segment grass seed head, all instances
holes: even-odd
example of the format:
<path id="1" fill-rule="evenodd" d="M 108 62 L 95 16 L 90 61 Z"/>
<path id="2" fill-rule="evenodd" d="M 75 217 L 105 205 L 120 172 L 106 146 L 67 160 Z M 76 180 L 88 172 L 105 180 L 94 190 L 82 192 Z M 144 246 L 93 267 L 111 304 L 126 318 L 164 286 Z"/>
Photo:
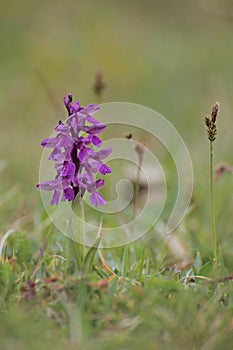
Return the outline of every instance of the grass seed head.
<path id="1" fill-rule="evenodd" d="M 204 118 L 204 122 L 207 128 L 207 133 L 209 141 L 213 142 L 216 139 L 217 131 L 216 121 L 219 114 L 220 105 L 219 102 L 217 102 L 213 104 L 211 110 L 211 115 Z"/>

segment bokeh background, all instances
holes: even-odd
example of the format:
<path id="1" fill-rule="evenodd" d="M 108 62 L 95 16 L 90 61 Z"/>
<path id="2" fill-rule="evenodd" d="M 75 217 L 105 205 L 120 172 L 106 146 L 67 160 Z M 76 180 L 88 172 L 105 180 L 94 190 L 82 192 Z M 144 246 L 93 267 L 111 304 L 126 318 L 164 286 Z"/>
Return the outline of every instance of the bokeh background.
<path id="1" fill-rule="evenodd" d="M 199 274 L 208 275 L 205 263 L 211 262 L 212 250 L 209 179 L 209 146 L 202 120 L 216 100 L 221 103 L 221 111 L 218 123 L 218 136 L 215 142 L 215 163 L 226 162 L 233 166 L 232 152 L 233 84 L 233 0 L 19 0 L 2 1 L 0 5 L 0 225 L 1 236 L 10 228 L 31 234 L 34 258 L 33 265 L 38 258 L 39 250 L 37 239 L 44 243 L 43 233 L 49 224 L 40 200 L 40 194 L 37 188 L 40 161 L 42 153 L 41 140 L 49 136 L 57 121 L 66 117 L 62 97 L 72 91 L 75 98 L 80 98 L 83 105 L 100 102 L 93 89 L 96 71 L 101 68 L 106 85 L 102 102 L 120 101 L 141 104 L 156 110 L 169 120 L 181 134 L 189 150 L 193 163 L 195 180 L 193 197 L 189 213 L 177 232 L 184 252 L 190 252 L 197 265 L 202 259 L 204 270 Z M 113 299 L 103 292 L 100 300 L 91 296 L 91 303 L 86 303 L 87 313 L 83 312 L 84 327 L 91 348 L 115 348 L 119 344 L 125 348 L 126 328 L 132 334 L 128 348 L 134 344 L 137 349 L 150 343 L 151 349 L 169 344 L 168 348 L 186 348 L 192 346 L 198 348 L 229 348 L 231 343 L 232 323 L 221 315 L 225 313 L 230 317 L 231 300 L 226 285 L 218 285 L 214 297 L 208 284 L 200 288 L 193 287 L 181 289 L 168 277 L 157 278 L 157 273 L 163 264 L 161 276 L 173 262 L 170 258 L 176 249 L 175 241 L 170 241 L 169 247 L 160 236 L 147 234 L 148 259 L 152 260 L 154 279 L 146 278 L 145 295 L 134 284 L 125 297 Z M 59 335 L 69 332 L 66 319 L 60 318 L 60 306 L 52 299 L 35 299 L 38 303 L 22 305 L 13 312 L 1 307 L 2 321 L 0 331 L 0 340 L 4 343 L 3 347 L 25 349 L 25 341 L 31 349 L 40 349 L 43 342 L 49 348 L 63 349 L 65 344 Z M 233 229 L 232 220 L 233 198 L 233 175 L 227 174 L 215 183 L 217 232 L 221 262 L 221 277 L 231 274 L 233 263 Z M 169 208 L 174 204 L 177 178 L 174 165 L 158 146 L 158 156 L 168 178 Z M 110 255 L 105 255 L 110 265 L 121 266 L 121 252 L 112 250 Z M 133 257 L 137 263 L 144 259 L 144 247 L 139 241 L 134 246 Z M 30 276 L 30 265 L 20 268 L 21 276 L 16 275 L 19 285 Z M 57 235 L 51 235 L 47 255 L 57 252 Z M 129 321 L 139 314 L 135 323 L 142 325 L 138 334 Z M 54 319 L 60 328 L 51 327 L 47 317 Z M 117 322 L 117 335 L 115 339 L 112 326 Z M 27 247 L 23 242 L 19 252 L 24 254 Z M 103 347 L 106 334 L 109 339 L 109 346 Z M 60 272 L 59 266 L 44 271 Z M 79 329 L 74 326 L 75 336 L 79 337 Z M 54 304 L 55 313 L 50 311 L 50 304 Z M 64 290 L 70 291 L 64 280 Z M 62 293 L 58 292 L 59 304 Z M 228 313 L 225 307 L 229 300 Z M 17 291 L 17 301 L 21 299 Z M 75 298 L 78 293 L 74 288 Z"/>
<path id="2" fill-rule="evenodd" d="M 1 1 L 0 22 L 0 78 L 1 158 L 8 165 L 1 175 L 1 191 L 12 186 L 19 185 L 23 194 L 35 199 L 38 195 L 35 185 L 38 181 L 38 169 L 42 150 L 40 146 L 41 139 L 48 136 L 58 119 L 64 119 L 66 114 L 63 104 L 63 96 L 69 92 L 80 98 L 83 104 L 98 102 L 93 90 L 94 77 L 97 70 L 101 68 L 107 86 L 103 98 L 104 102 L 118 101 L 138 103 L 155 109 L 171 121 L 181 134 L 185 141 L 192 157 L 196 181 L 208 186 L 207 174 L 208 170 L 208 146 L 202 119 L 216 100 L 221 102 L 221 117 L 219 121 L 219 134 L 216 143 L 216 162 L 223 160 L 230 162 L 232 157 L 233 63 L 233 3 L 229 0 L 168 0 L 164 1 L 136 0 L 70 0 L 66 1 L 56 0 L 25 0 L 17 1 Z"/>

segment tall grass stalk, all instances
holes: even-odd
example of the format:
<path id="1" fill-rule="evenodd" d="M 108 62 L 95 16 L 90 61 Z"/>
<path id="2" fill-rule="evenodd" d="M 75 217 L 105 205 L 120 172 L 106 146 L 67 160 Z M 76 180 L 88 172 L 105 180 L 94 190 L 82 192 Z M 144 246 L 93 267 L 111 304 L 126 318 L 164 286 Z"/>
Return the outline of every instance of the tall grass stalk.
<path id="1" fill-rule="evenodd" d="M 204 122 L 207 128 L 207 133 L 210 144 L 210 185 L 211 207 L 211 215 L 212 229 L 213 251 L 213 264 L 214 268 L 217 268 L 217 238 L 216 227 L 215 212 L 214 191 L 214 179 L 213 158 L 214 158 L 213 153 L 213 142 L 215 141 L 217 133 L 217 128 L 216 123 L 219 111 L 220 104 L 217 101 L 212 107 L 211 111 L 211 115 L 204 118 Z"/>
<path id="2" fill-rule="evenodd" d="M 133 236 L 135 228 L 135 220 L 137 212 L 138 206 L 139 195 L 140 183 L 140 179 L 142 163 L 143 160 L 144 148 L 143 144 L 133 140 L 132 135 L 133 134 L 128 134 L 130 135 L 126 135 L 126 138 L 131 140 L 134 144 L 134 149 L 137 154 L 138 158 L 137 172 L 136 176 L 136 180 L 134 194 L 132 220 L 130 232 L 131 236 Z M 129 269 L 129 262 L 130 256 L 129 245 L 124 246 L 123 255 L 122 274 L 124 277 L 127 276 L 127 272 Z"/>
<path id="3" fill-rule="evenodd" d="M 216 226 L 215 211 L 215 207 L 214 188 L 214 175 L 213 162 L 214 158 L 213 153 L 213 143 L 214 142 L 210 141 L 210 184 L 211 204 L 211 214 L 212 230 L 213 250 L 213 263 L 214 267 L 217 267 L 217 241 Z"/>
<path id="4" fill-rule="evenodd" d="M 139 193 L 140 183 L 140 179 L 142 163 L 142 153 L 137 155 L 139 160 L 138 163 L 136 179 L 135 190 L 134 202 L 133 207 L 133 218 L 132 216 L 133 221 L 135 220 L 136 216 L 136 214 L 138 206 Z M 134 223 L 133 226 L 134 228 Z"/>

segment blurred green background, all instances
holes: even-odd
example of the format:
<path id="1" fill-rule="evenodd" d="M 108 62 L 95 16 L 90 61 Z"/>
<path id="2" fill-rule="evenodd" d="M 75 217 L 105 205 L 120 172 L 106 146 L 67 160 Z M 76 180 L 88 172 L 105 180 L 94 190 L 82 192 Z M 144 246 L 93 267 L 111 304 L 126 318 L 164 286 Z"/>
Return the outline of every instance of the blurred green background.
<path id="1" fill-rule="evenodd" d="M 34 186 L 38 181 L 38 169 L 42 150 L 40 146 L 41 139 L 48 136 L 57 121 L 66 117 L 62 97 L 70 91 L 85 104 L 98 102 L 93 90 L 94 77 L 97 69 L 102 69 L 107 86 L 104 96 L 104 102 L 119 101 L 133 102 L 153 108 L 170 120 L 182 135 L 192 156 L 197 182 L 208 170 L 208 146 L 202 121 L 202 116 L 209 112 L 211 106 L 216 100 L 221 102 L 221 119 L 219 119 L 219 134 L 216 143 L 216 160 L 231 160 L 231 149 L 232 135 L 231 124 L 233 105 L 233 3 L 229 0 L 204 0 L 200 1 L 184 0 L 150 1 L 124 0 L 70 0 L 66 1 L 56 0 L 25 0 L 17 1 L 1 2 L 0 21 L 1 53 L 0 58 L 1 158 L 7 162 L 7 168 L 1 175 L 2 186 L 10 187 L 18 183 L 24 193 L 30 193 L 31 198 L 37 196 L 37 191 Z M 49 87 L 53 100 L 52 104 L 41 77 Z"/>
<path id="2" fill-rule="evenodd" d="M 1 149 L 0 161 L 5 161 L 7 167 L 0 174 L 0 212 L 1 232 L 6 232 L 18 219 L 22 220 L 22 226 L 27 232 L 34 232 L 30 226 L 27 231 L 27 215 L 33 217 L 35 227 L 42 231 L 39 192 L 35 186 L 38 181 L 39 164 L 42 153 L 41 140 L 49 135 L 59 119 L 67 118 L 63 104 L 63 96 L 72 91 L 75 98 L 80 98 L 83 105 L 99 102 L 93 88 L 96 70 L 101 69 L 107 86 L 103 98 L 104 102 L 120 101 L 141 104 L 156 110 L 173 123 L 183 138 L 190 152 L 194 167 L 195 183 L 192 210 L 180 228 L 181 235 L 191 248 L 194 258 L 196 253 L 212 254 L 209 189 L 209 147 L 202 119 L 204 115 L 210 112 L 211 105 L 216 101 L 221 102 L 221 113 L 218 122 L 218 135 L 215 145 L 215 164 L 225 161 L 232 165 L 233 57 L 233 0 L 41 0 L 1 1 L 0 12 L 0 130 Z M 93 332 L 90 348 L 103 349 L 115 348 L 117 343 L 111 332 L 111 317 L 120 317 L 127 301 L 126 318 L 140 315 L 144 321 L 139 336 L 132 335 L 131 339 L 137 348 L 149 341 L 152 349 L 168 340 L 169 348 L 176 349 L 176 339 L 183 349 L 192 346 L 209 336 L 215 339 L 221 319 L 218 314 L 214 315 L 215 309 L 221 313 L 226 312 L 222 304 L 218 306 L 219 296 L 209 299 L 209 287 L 197 289 L 179 289 L 172 284 L 168 294 L 162 280 L 149 280 L 143 298 L 140 291 L 130 294 L 128 300 L 122 293 L 122 299 L 112 299 L 103 293 L 101 299 L 90 299 L 84 327 Z M 69 331 L 65 321 L 51 331 L 51 323 L 48 324 L 47 305 L 39 301 L 39 306 L 28 304 L 32 311 L 21 309 L 8 313 L 1 311 L 3 317 L 0 338 L 4 349 L 25 349 L 24 340 L 28 342 L 28 348 L 41 349 L 43 343 L 51 348 L 64 349 L 60 333 L 67 335 Z M 222 251 L 225 265 L 231 272 L 233 259 L 232 250 L 233 238 L 232 219 L 233 197 L 232 192 L 233 176 L 226 175 L 216 183 L 216 217 L 219 246 Z M 110 315 L 109 342 L 105 347 L 96 341 L 94 317 L 100 317 L 100 324 L 113 305 L 113 311 Z M 219 340 L 224 339 L 214 349 L 225 348 L 232 343 L 226 336 L 232 329 L 232 321 L 228 324 L 223 322 Z M 165 252 L 154 243 L 149 247 L 156 263 Z M 164 323 L 158 319 L 151 306 L 155 304 L 159 314 L 164 302 Z M 173 181 L 173 171 L 168 159 L 164 159 L 166 171 L 170 169 L 169 180 Z M 124 339 L 123 324 L 122 328 L 117 328 L 117 337 Z M 208 300 L 210 308 L 203 307 L 203 300 Z M 206 349 L 211 347 L 212 343 L 206 342 Z M 138 256 L 142 256 L 140 242 Z M 27 266 L 24 279 L 28 278 Z M 116 251 L 117 260 L 122 258 Z M 172 331 L 163 333 L 164 328 Z"/>

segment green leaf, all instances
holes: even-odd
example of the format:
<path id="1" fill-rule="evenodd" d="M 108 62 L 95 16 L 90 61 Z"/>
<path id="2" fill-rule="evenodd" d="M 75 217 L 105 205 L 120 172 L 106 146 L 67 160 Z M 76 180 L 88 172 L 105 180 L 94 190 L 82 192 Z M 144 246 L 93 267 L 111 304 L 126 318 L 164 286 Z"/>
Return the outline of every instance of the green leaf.
<path id="1" fill-rule="evenodd" d="M 197 272 L 199 272 L 202 267 L 203 263 L 202 261 L 201 254 L 199 251 L 197 251 L 194 263 L 194 266 Z"/>
<path id="2" fill-rule="evenodd" d="M 90 272 L 92 269 L 93 261 L 97 250 L 100 244 L 102 238 L 101 234 L 102 226 L 102 220 L 100 223 L 98 232 L 96 240 L 94 242 L 87 252 L 84 258 L 84 260 L 83 267 L 85 272 Z"/>
<path id="3" fill-rule="evenodd" d="M 211 277 L 212 275 L 212 271 L 213 267 L 212 266 L 212 262 L 209 261 L 201 267 L 199 271 L 199 275 L 207 277 Z"/>
<path id="4" fill-rule="evenodd" d="M 4 263 L 0 262 L 0 295 L 2 298 L 6 298 L 7 295 L 11 286 L 13 278 L 12 279 L 13 274 L 12 271 L 11 266 L 8 262 Z M 13 292 L 13 287 L 12 290 Z"/>
<path id="5" fill-rule="evenodd" d="M 15 254 L 17 258 L 17 261 L 20 265 L 29 263 L 31 260 L 32 256 L 32 252 L 31 243 L 25 233 L 17 233 L 15 245 Z"/>

